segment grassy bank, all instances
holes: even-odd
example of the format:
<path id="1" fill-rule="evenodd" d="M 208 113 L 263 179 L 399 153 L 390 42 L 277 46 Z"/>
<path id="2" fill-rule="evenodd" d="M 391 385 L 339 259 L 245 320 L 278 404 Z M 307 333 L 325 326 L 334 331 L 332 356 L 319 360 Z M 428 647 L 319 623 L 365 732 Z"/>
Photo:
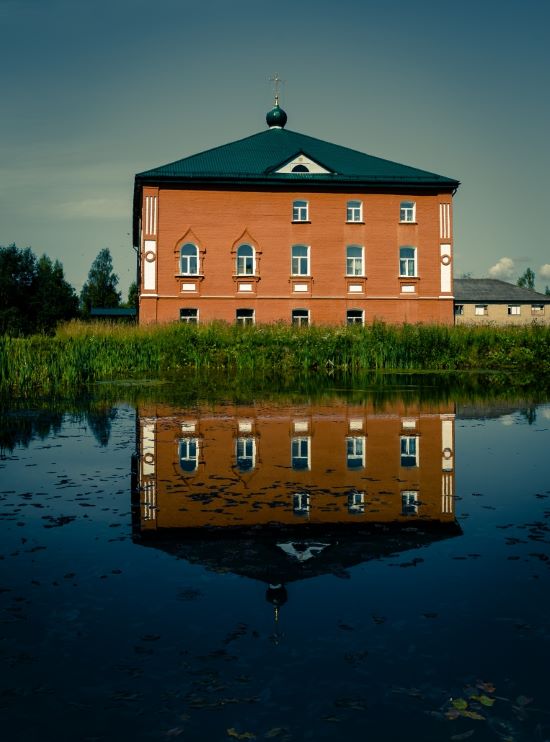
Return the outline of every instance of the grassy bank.
<path id="1" fill-rule="evenodd" d="M 353 375 L 367 370 L 424 371 L 488 370 L 499 371 L 518 371 L 550 376 L 550 327 L 454 327 L 409 325 L 398 327 L 380 324 L 364 327 L 323 327 L 297 328 L 285 325 L 244 327 L 222 324 L 195 326 L 180 324 L 150 327 L 72 323 L 61 328 L 54 337 L 0 338 L 0 389 L 6 394 L 21 396 L 49 393 L 82 386 L 93 382 L 121 379 L 154 379 L 171 377 L 184 371 L 220 371 L 276 378 L 302 372 L 322 374 L 344 373 Z"/>

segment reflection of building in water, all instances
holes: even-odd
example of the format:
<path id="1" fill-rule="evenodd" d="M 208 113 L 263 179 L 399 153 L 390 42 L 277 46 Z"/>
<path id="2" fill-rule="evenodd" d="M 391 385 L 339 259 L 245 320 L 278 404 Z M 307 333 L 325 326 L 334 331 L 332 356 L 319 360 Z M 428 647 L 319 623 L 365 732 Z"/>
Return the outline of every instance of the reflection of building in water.
<path id="1" fill-rule="evenodd" d="M 378 412 L 372 405 L 327 404 L 306 406 L 277 405 L 200 407 L 191 414 L 176 414 L 169 406 L 143 406 L 139 412 L 136 482 L 139 495 L 140 531 L 211 526 L 226 528 L 281 524 L 288 526 L 423 521 L 454 522 L 454 413 L 447 405 L 428 410 L 397 403 Z"/>

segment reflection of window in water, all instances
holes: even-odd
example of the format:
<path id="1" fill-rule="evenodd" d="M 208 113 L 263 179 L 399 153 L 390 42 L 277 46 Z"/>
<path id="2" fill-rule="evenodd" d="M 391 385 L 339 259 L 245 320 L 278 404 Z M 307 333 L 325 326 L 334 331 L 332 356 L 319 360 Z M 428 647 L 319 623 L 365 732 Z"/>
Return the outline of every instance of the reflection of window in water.
<path id="1" fill-rule="evenodd" d="M 187 472 L 193 472 L 198 468 L 199 456 L 199 438 L 181 438 L 179 444 L 179 458 L 182 471 Z"/>
<path id="2" fill-rule="evenodd" d="M 236 465 L 239 470 L 244 472 L 253 470 L 255 468 L 256 448 L 256 442 L 254 437 L 239 437 L 236 441 Z"/>
<path id="3" fill-rule="evenodd" d="M 310 437 L 293 437 L 291 444 L 291 450 L 292 468 L 296 470 L 310 470 Z"/>
<path id="4" fill-rule="evenodd" d="M 348 469 L 355 469 L 364 468 L 365 464 L 365 436 L 353 436 L 346 438 L 347 458 L 347 465 Z"/>
<path id="5" fill-rule="evenodd" d="M 419 507 L 418 496 L 418 491 L 404 491 L 401 493 L 402 501 L 402 515 L 417 515 Z"/>
<path id="6" fill-rule="evenodd" d="M 360 514 L 365 512 L 365 493 L 361 492 L 352 492 L 348 494 L 348 512 L 351 514 Z"/>
<path id="7" fill-rule="evenodd" d="M 299 515 L 308 515 L 310 510 L 310 495 L 307 493 L 296 493 L 292 495 L 293 509 L 294 514 Z"/>
<path id="8" fill-rule="evenodd" d="M 401 436 L 400 441 L 400 461 L 402 467 L 414 467 L 418 466 L 419 452 L 419 442 L 417 436 Z"/>

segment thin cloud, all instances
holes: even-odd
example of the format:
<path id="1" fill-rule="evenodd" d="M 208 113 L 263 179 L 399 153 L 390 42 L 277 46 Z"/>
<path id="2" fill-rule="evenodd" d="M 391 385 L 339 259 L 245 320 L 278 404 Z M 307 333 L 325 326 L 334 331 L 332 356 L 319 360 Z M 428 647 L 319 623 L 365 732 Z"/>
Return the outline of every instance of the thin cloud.
<path id="1" fill-rule="evenodd" d="M 103 198 L 91 198 L 77 201 L 58 203 L 54 207 L 59 217 L 66 219 L 116 219 L 127 216 L 129 212 L 129 205 L 127 201 Z"/>
<path id="2" fill-rule="evenodd" d="M 503 257 L 498 260 L 496 264 L 489 268 L 489 274 L 492 278 L 503 279 L 511 279 L 514 273 L 515 265 L 513 260 L 507 257 Z"/>
<path id="3" fill-rule="evenodd" d="M 540 267 L 538 272 L 540 277 L 544 279 L 550 279 L 550 264 L 546 263 L 548 264 L 545 264 Z"/>

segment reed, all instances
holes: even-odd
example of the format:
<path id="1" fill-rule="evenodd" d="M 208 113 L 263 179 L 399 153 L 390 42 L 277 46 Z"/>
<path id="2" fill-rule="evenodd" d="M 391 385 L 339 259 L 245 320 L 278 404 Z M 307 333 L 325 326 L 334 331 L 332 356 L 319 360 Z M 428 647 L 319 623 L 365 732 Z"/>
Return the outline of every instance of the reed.
<path id="1" fill-rule="evenodd" d="M 271 379 L 303 373 L 323 376 L 337 374 L 357 375 L 368 370 L 387 371 L 437 371 L 482 370 L 532 373 L 543 379 L 550 377 L 550 327 L 539 326 L 515 327 L 486 327 L 413 325 L 393 326 L 377 323 L 364 327 L 321 327 L 300 328 L 281 324 L 242 327 L 220 323 L 196 326 L 184 324 L 142 327 L 116 324 L 72 322 L 60 328 L 54 337 L 38 335 L 25 338 L 0 337 L 0 389 L 4 395 L 25 396 L 54 393 L 101 381 L 174 378 L 184 372 L 222 372 L 230 376 L 247 374 L 257 378 Z"/>

